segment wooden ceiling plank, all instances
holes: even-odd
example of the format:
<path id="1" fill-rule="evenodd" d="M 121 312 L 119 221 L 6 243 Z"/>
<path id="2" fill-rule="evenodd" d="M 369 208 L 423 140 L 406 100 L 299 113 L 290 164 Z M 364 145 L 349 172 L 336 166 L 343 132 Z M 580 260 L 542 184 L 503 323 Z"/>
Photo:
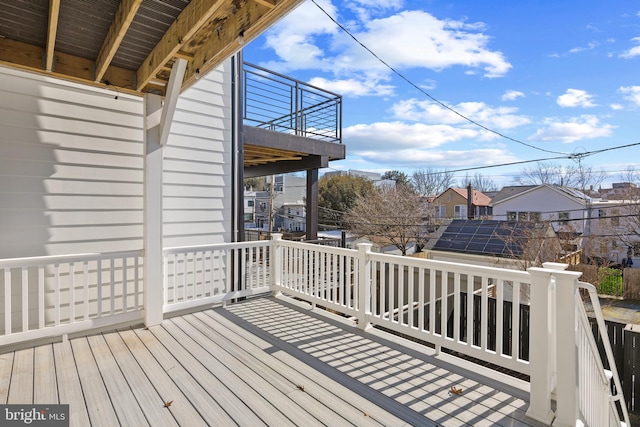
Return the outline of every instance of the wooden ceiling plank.
<path id="1" fill-rule="evenodd" d="M 119 5 L 96 60 L 96 70 L 95 81 L 100 82 L 107 70 L 134 18 L 143 0 L 122 0 Z"/>
<path id="2" fill-rule="evenodd" d="M 163 66 L 179 52 L 183 44 L 189 40 L 192 36 L 206 24 L 215 13 L 219 9 L 231 0 L 192 0 L 184 9 L 144 61 L 137 71 L 138 90 L 142 90 L 156 74 L 160 71 Z"/>
<path id="3" fill-rule="evenodd" d="M 51 72 L 53 69 L 53 64 L 57 31 L 60 5 L 60 0 L 49 0 L 49 14 L 47 38 L 45 68 L 46 71 Z"/>
<path id="4" fill-rule="evenodd" d="M 254 0 L 255 2 L 259 4 L 267 7 L 270 8 L 270 9 L 275 7 L 276 5 L 276 0 Z"/>

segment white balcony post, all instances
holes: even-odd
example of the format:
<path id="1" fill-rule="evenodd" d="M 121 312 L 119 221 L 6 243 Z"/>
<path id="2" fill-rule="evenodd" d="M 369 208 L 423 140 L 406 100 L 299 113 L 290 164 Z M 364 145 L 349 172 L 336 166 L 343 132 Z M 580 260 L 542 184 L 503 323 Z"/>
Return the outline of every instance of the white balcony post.
<path id="1" fill-rule="evenodd" d="M 552 426 L 575 426 L 578 415 L 578 365 L 576 343 L 576 314 L 575 301 L 576 283 L 582 272 L 559 271 L 553 273 L 555 278 L 556 308 L 556 327 L 555 334 L 557 357 L 557 375 L 556 398 L 557 402 L 556 417 Z"/>
<path id="2" fill-rule="evenodd" d="M 282 281 L 282 268 L 283 263 L 282 256 L 282 249 L 281 242 L 283 234 L 279 233 L 271 233 L 272 242 L 271 251 L 272 251 L 271 276 L 271 287 L 275 296 L 280 292 L 277 287 L 281 285 Z"/>
<path id="3" fill-rule="evenodd" d="M 552 337 L 551 333 L 550 308 L 550 292 L 551 270 L 533 267 L 527 270 L 531 277 L 530 290 L 530 350 L 529 354 L 530 372 L 530 404 L 526 416 L 546 424 L 550 424 L 554 417 L 554 413 L 551 409 L 551 385 L 552 361 L 550 355 Z"/>
<path id="4" fill-rule="evenodd" d="M 359 267 L 357 284 L 358 308 L 358 328 L 364 330 L 370 328 L 369 317 L 371 314 L 371 289 L 372 285 L 371 280 L 371 262 L 369 258 L 369 254 L 371 251 L 372 244 L 368 243 L 361 243 L 357 245 L 358 247 L 358 263 Z"/>
<path id="5" fill-rule="evenodd" d="M 163 238 L 162 199 L 163 149 L 160 143 L 159 127 L 160 123 L 156 120 L 162 109 L 162 98 L 158 95 L 146 94 L 144 101 L 145 128 L 144 139 L 145 147 L 144 172 L 144 294 L 145 326 L 152 326 L 162 323 L 163 317 L 163 275 Z"/>

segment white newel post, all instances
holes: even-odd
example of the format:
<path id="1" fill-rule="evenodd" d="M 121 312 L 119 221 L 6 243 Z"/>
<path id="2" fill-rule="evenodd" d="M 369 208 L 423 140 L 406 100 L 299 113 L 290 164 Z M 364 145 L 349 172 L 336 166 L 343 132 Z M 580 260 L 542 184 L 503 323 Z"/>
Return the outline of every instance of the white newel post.
<path id="1" fill-rule="evenodd" d="M 526 414 L 530 418 L 537 420 L 546 424 L 550 424 L 554 417 L 554 413 L 551 408 L 551 384 L 552 362 L 550 355 L 551 351 L 551 310 L 550 291 L 551 271 L 546 269 L 533 267 L 526 270 L 531 275 L 530 298 L 530 343 L 529 360 L 531 373 L 530 378 L 530 404 Z"/>
<path id="2" fill-rule="evenodd" d="M 358 298 L 358 328 L 365 330 L 369 328 L 370 326 L 369 318 L 371 314 L 371 289 L 372 285 L 371 280 L 371 262 L 369 258 L 369 254 L 371 251 L 372 244 L 368 243 L 361 243 L 357 245 L 358 247 L 358 263 L 359 267 L 358 274 L 358 288 L 357 292 Z"/>
<path id="3" fill-rule="evenodd" d="M 146 93 L 144 101 L 144 140 L 145 144 L 144 173 L 144 294 L 145 326 L 152 326 L 162 323 L 163 317 L 163 256 L 162 195 L 163 149 L 160 143 L 160 115 L 162 108 L 162 96 Z"/>
<path id="4" fill-rule="evenodd" d="M 552 425 L 558 427 L 575 426 L 578 418 L 578 365 L 576 343 L 576 314 L 575 301 L 576 283 L 582 272 L 558 271 L 553 273 L 555 280 L 556 306 L 556 328 L 555 332 L 557 359 L 556 361 L 557 371 L 556 399 L 557 401 L 556 418 Z"/>
<path id="5" fill-rule="evenodd" d="M 272 281 L 271 285 L 274 296 L 280 292 L 277 287 L 281 285 L 282 281 L 282 267 L 283 263 L 282 256 L 282 249 L 281 242 L 283 234 L 279 233 L 271 233 L 272 243 L 271 247 L 273 260 L 271 267 L 272 275 L 271 273 Z"/>

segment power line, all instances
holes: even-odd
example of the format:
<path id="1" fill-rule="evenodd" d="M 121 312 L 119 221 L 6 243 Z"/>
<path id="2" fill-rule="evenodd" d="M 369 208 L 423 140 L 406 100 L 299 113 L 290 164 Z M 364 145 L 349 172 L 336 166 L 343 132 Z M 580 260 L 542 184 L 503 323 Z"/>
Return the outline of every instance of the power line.
<path id="1" fill-rule="evenodd" d="M 356 37 L 347 29 L 335 19 L 314 0 L 311 0 L 317 7 L 343 31 L 357 43 L 381 63 L 403 80 L 436 103 L 472 124 L 500 137 L 533 149 L 553 154 L 570 155 L 569 153 L 547 150 L 511 137 L 488 127 L 466 116 L 433 96 L 402 74 L 380 57 Z"/>

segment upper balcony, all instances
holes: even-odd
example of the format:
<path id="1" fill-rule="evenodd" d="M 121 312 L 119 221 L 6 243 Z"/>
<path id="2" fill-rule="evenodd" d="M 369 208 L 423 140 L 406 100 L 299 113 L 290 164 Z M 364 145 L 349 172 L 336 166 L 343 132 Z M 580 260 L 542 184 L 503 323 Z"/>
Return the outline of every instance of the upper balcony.
<path id="1" fill-rule="evenodd" d="M 0 281 L 5 291 L 0 297 L 0 367 L 4 380 L 0 393 L 6 403 L 70 403 L 72 425 L 210 424 L 269 425 L 483 425 L 536 426 L 549 425 L 622 426 L 628 415 L 593 286 L 578 281 L 580 273 L 564 271 L 564 265 L 552 264 L 520 271 L 371 253 L 366 243 L 353 250 L 280 240 L 276 234 L 274 240 L 164 249 L 163 280 L 157 283 L 142 282 L 143 252 L 134 252 L 0 260 Z M 612 372 L 605 371 L 581 300 L 584 293 L 590 294 Z M 139 327 L 147 310 L 164 312 L 165 322 L 148 328 Z M 34 347 L 32 342 L 52 341 L 63 341 Z"/>
<path id="2" fill-rule="evenodd" d="M 345 159 L 345 148 L 342 144 L 342 96 L 333 93 L 244 61 L 242 73 L 242 95 L 244 164 L 246 177 L 277 174 L 327 166 L 329 161 Z"/>

